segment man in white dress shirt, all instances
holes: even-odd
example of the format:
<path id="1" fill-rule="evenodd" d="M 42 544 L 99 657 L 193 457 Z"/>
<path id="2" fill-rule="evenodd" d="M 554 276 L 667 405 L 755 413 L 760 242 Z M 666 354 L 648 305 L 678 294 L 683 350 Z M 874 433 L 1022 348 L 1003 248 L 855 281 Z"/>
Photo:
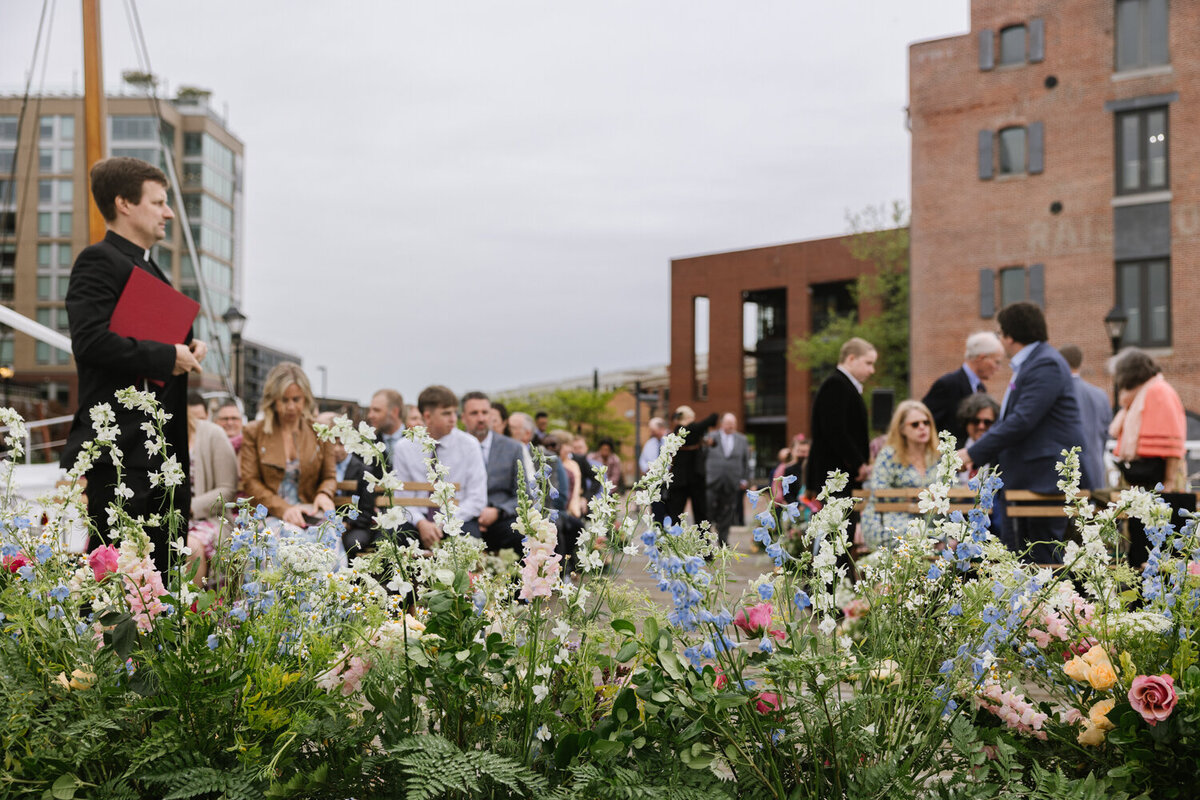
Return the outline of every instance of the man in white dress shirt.
<path id="1" fill-rule="evenodd" d="M 647 422 L 650 437 L 644 445 L 638 459 L 639 477 L 647 472 L 654 461 L 660 453 L 662 441 L 668 431 L 665 420 L 660 417 L 654 417 Z"/>
<path id="2" fill-rule="evenodd" d="M 487 474 L 479 443 L 474 437 L 456 427 L 458 419 L 458 400 L 455 394 L 445 386 L 435 385 L 424 389 L 418 397 L 418 407 L 428 434 L 436 443 L 436 459 L 448 469 L 447 480 L 458 485 L 455 497 L 457 505 L 456 517 L 463 523 L 463 533 L 481 538 L 478 517 L 487 505 Z M 424 453 L 417 444 L 403 438 L 395 447 L 393 470 L 402 482 L 428 482 Z M 443 537 L 443 529 L 432 520 L 432 509 L 409 507 L 408 514 L 423 547 L 430 548 Z"/>

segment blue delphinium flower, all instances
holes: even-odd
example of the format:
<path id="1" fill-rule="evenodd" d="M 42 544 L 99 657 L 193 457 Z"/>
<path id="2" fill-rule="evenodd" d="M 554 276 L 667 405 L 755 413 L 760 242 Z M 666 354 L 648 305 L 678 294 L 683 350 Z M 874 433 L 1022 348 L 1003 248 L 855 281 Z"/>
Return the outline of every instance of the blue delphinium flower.
<path id="1" fill-rule="evenodd" d="M 60 584 L 49 590 L 48 594 L 51 599 L 61 602 L 65 600 L 69 597 L 70 591 L 66 585 Z"/>
<path id="2" fill-rule="evenodd" d="M 773 516 L 769 510 L 765 510 L 755 515 L 755 518 L 761 525 L 769 530 L 773 530 L 775 527 L 775 522 Z"/>
<path id="3" fill-rule="evenodd" d="M 758 593 L 762 601 L 769 601 L 774 595 L 774 586 L 769 583 L 763 583 L 758 588 Z"/>
<path id="4" fill-rule="evenodd" d="M 773 653 L 774 649 L 769 636 L 764 636 L 760 642 L 758 649 L 762 652 L 768 653 Z"/>
<path id="5" fill-rule="evenodd" d="M 43 543 L 38 545 L 35 551 L 36 560 L 40 563 L 44 563 L 50 560 L 53 556 L 53 550 L 48 544 Z"/>
<path id="6" fill-rule="evenodd" d="M 23 581 L 32 581 L 34 577 L 33 568 L 27 564 L 18 569 L 17 573 Z"/>
<path id="7" fill-rule="evenodd" d="M 794 602 L 798 609 L 801 610 L 812 607 L 812 602 L 806 592 L 799 590 L 795 593 Z"/>
<path id="8" fill-rule="evenodd" d="M 63 616 L 63 611 L 60 605 L 54 605 L 49 608 L 47 612 L 47 619 L 53 619 L 58 618 Z"/>
<path id="9" fill-rule="evenodd" d="M 746 496 L 748 501 L 752 506 L 756 506 L 759 500 L 760 496 L 760 492 L 758 491 L 751 490 L 746 492 Z"/>
<path id="10" fill-rule="evenodd" d="M 4 543 L 0 548 L 0 557 L 7 558 L 11 558 L 17 555 L 20 551 L 19 547 L 15 544 L 11 543 Z"/>

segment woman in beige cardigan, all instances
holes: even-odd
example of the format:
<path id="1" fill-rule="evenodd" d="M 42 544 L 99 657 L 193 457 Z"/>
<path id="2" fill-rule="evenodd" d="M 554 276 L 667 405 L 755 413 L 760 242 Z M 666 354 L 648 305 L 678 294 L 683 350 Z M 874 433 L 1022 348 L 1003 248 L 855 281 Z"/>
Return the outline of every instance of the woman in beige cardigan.
<path id="1" fill-rule="evenodd" d="M 231 502 L 236 498 L 238 475 L 237 457 L 223 429 L 207 420 L 197 420 L 188 415 L 190 471 L 192 489 L 191 518 L 189 525 L 188 545 L 192 550 L 190 560 L 198 562 L 195 582 L 200 586 L 207 573 L 207 565 L 215 549 L 224 515 L 224 503 Z"/>
<path id="2" fill-rule="evenodd" d="M 266 507 L 270 515 L 298 528 L 307 527 L 306 517 L 320 516 L 334 508 L 333 497 L 336 491 L 336 468 L 332 444 L 318 440 L 312 426 L 316 411 L 316 404 L 307 377 L 297 363 L 283 362 L 274 367 L 266 378 L 260 407 L 264 418 L 246 425 L 240 453 L 241 491 Z"/>

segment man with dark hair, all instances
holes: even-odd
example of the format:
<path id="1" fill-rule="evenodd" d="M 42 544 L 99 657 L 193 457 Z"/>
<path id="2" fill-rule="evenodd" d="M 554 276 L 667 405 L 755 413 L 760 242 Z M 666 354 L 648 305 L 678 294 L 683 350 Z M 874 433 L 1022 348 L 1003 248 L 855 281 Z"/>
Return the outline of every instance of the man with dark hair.
<path id="1" fill-rule="evenodd" d="M 976 443 L 958 452 L 967 464 L 997 463 L 1006 488 L 1056 494 L 1058 479 L 1056 467 L 1061 451 L 1080 444 L 1083 440 L 1079 408 L 1070 369 L 1059 352 L 1047 344 L 1047 329 L 1042 309 L 1033 303 L 1019 302 L 1005 307 L 997 315 L 1002 345 L 1009 360 L 1013 376 L 1001 405 L 1001 418 Z M 999 533 L 1007 545 L 1018 552 L 1028 551 L 1026 558 L 1035 563 L 1061 563 L 1060 545 L 1067 523 L 1065 516 L 1050 518 L 1008 518 L 1005 531 Z"/>
<path id="2" fill-rule="evenodd" d="M 435 442 L 435 458 L 448 469 L 448 480 L 459 487 L 456 493 L 457 517 L 462 523 L 464 533 L 480 538 L 478 518 L 487 503 L 487 474 L 480 447 L 476 439 L 456 427 L 458 419 L 458 398 L 446 386 L 434 385 L 423 390 L 417 399 L 425 429 Z M 428 478 L 425 463 L 425 454 L 416 443 L 403 438 L 395 447 L 393 471 L 402 482 L 426 482 Z M 433 509 L 409 508 L 409 518 L 423 546 L 429 548 L 443 537 L 443 529 L 433 521 Z"/>
<path id="3" fill-rule="evenodd" d="M 544 439 L 548 432 L 549 418 L 548 412 L 539 409 L 534 416 L 535 429 L 534 433 L 533 444 L 539 446 L 544 443 Z"/>
<path id="4" fill-rule="evenodd" d="M 821 384 L 813 403 L 811 422 L 812 443 L 807 465 L 806 488 L 814 497 L 824 486 L 830 471 L 839 470 L 848 475 L 849 481 L 841 496 L 847 496 L 853 489 L 860 489 L 869 473 L 869 428 L 867 410 L 862 394 L 865 381 L 874 373 L 878 353 L 873 345 L 857 336 L 846 341 L 841 348 L 837 369 Z"/>
<path id="5" fill-rule="evenodd" d="M 1058 349 L 1071 370 L 1077 402 L 1079 406 L 1083 438 L 1081 442 L 1080 464 L 1082 474 L 1080 488 L 1088 490 L 1107 488 L 1108 482 L 1103 458 L 1108 437 L 1108 427 L 1112 420 L 1112 411 L 1107 394 L 1104 390 L 1082 379 L 1080 372 L 1083 356 L 1081 349 L 1077 345 L 1070 344 Z"/>
<path id="6" fill-rule="evenodd" d="M 111 158 L 95 163 L 90 174 L 93 197 L 105 219 L 107 231 L 104 240 L 80 252 L 71 273 L 65 300 L 78 376 L 79 405 L 59 463 L 70 469 L 84 444 L 95 436 L 90 417 L 90 408 L 101 403 L 111 404 L 120 432 L 115 442 L 123 454 L 121 480 L 134 495 L 124 501 L 125 508 L 133 517 L 165 513 L 172 507 L 184 516 L 176 536 L 186 536 L 189 507 L 187 423 L 187 373 L 199 373 L 208 346 L 188 334 L 183 343 L 165 343 L 122 336 L 108 330 L 112 315 L 131 273 L 138 268 L 169 285 L 169 280 L 150 257 L 150 249 L 165 236 L 165 225 L 175 217 L 167 203 L 168 181 L 160 169 L 134 158 Z M 170 418 L 164 428 L 169 453 L 184 468 L 184 480 L 172 490 L 151 483 L 151 473 L 162 469 L 164 455 L 147 451 L 144 412 L 126 409 L 115 400 L 115 392 L 130 385 L 153 393 Z M 94 530 L 103 537 L 108 534 L 108 506 L 116 498 L 117 472 L 110 458 L 103 456 L 87 473 L 88 510 Z M 169 529 L 165 524 L 145 528 L 154 546 L 153 559 L 159 570 L 167 569 Z"/>
<path id="7" fill-rule="evenodd" d="M 517 441 L 493 431 L 490 421 L 491 404 L 487 395 L 481 392 L 470 392 L 463 396 L 463 419 L 468 433 L 478 441 L 486 469 L 487 483 L 487 504 L 478 515 L 479 529 L 489 550 L 511 549 L 521 552 L 522 537 L 514 531 L 512 526 L 516 519 L 520 478 L 518 466 L 523 460 L 522 447 Z"/>

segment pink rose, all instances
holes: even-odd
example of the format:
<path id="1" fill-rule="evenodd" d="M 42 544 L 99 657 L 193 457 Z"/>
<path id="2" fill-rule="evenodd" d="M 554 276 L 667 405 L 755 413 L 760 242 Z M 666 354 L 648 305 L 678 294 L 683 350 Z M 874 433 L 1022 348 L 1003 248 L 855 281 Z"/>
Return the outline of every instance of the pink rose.
<path id="1" fill-rule="evenodd" d="M 88 562 L 93 572 L 96 581 L 100 582 L 107 575 L 117 571 L 119 552 L 112 544 L 92 550 L 88 556 Z"/>
<path id="2" fill-rule="evenodd" d="M 751 636 L 757 636 L 762 631 L 767 628 L 770 623 L 773 611 L 772 603 L 764 602 L 747 609 L 742 609 L 734 619 L 734 624 Z"/>
<path id="3" fill-rule="evenodd" d="M 22 553 L 17 553 L 16 555 L 8 557 L 4 557 L 2 562 L 3 568 L 7 569 L 10 573 L 15 573 L 22 567 L 29 563 L 29 559 Z"/>
<path id="4" fill-rule="evenodd" d="M 755 706 L 758 712 L 764 714 L 778 709 L 780 704 L 779 698 L 778 694 L 771 692 L 761 692 L 755 698 Z"/>
<path id="5" fill-rule="evenodd" d="M 1168 674 L 1153 676 L 1136 676 L 1128 693 L 1128 698 L 1131 705 L 1149 725 L 1153 726 L 1169 717 L 1177 701 L 1177 697 L 1172 676 Z"/>
<path id="6" fill-rule="evenodd" d="M 1187 570 L 1187 574 L 1191 576 L 1200 576 L 1200 561 L 1192 561 L 1188 563 Z"/>

